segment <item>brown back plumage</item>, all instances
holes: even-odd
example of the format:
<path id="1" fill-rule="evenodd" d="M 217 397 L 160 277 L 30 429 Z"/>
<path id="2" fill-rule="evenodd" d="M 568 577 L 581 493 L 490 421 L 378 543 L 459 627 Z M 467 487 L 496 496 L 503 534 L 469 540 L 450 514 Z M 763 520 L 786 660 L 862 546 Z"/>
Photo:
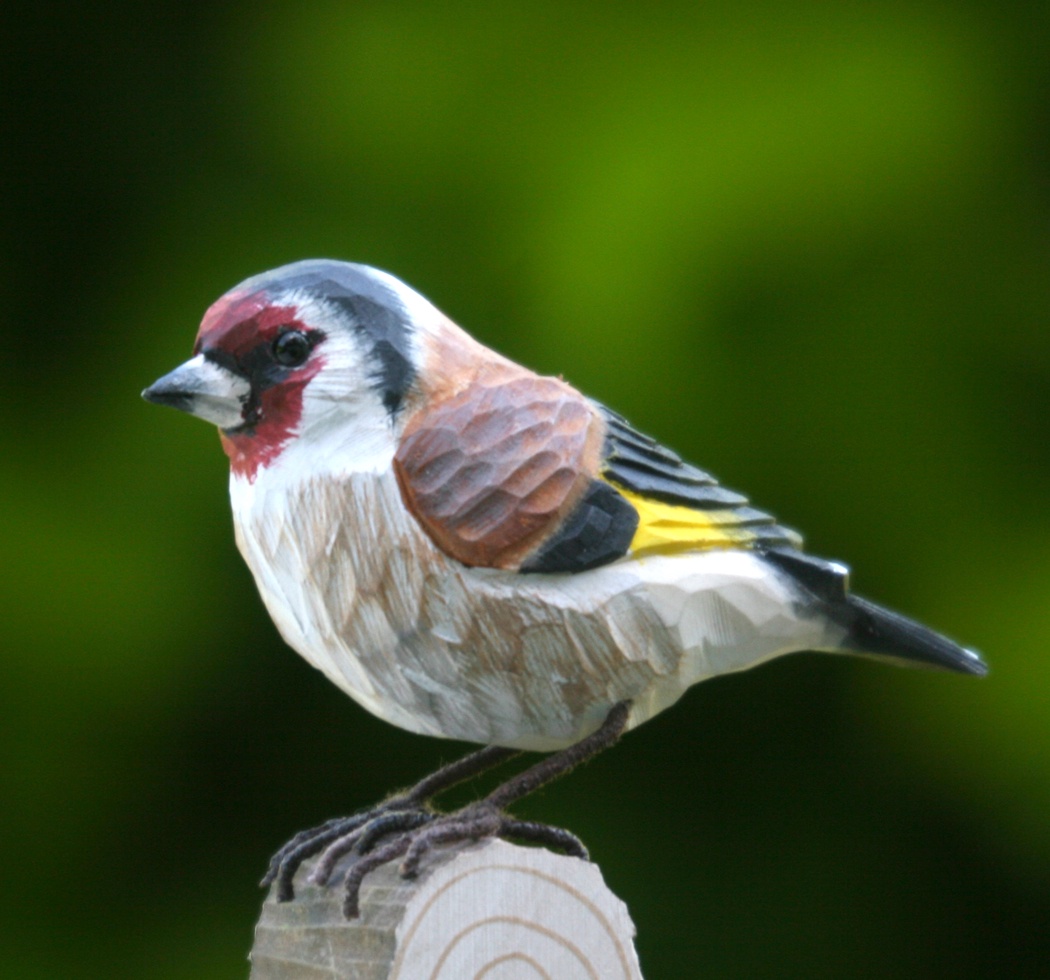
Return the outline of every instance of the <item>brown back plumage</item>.
<path id="1" fill-rule="evenodd" d="M 440 549 L 467 565 L 514 569 L 559 528 L 599 470 L 605 423 L 591 403 L 562 380 L 538 376 L 505 362 L 488 364 L 465 388 L 431 404 L 409 421 L 394 459 L 394 467 L 406 505 Z"/>

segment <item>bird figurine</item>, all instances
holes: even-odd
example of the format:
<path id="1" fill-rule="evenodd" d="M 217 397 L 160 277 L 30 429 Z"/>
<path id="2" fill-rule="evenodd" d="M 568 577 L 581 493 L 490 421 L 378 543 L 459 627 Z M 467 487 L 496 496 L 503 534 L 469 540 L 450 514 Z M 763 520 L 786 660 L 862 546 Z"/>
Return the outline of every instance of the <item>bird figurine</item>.
<path id="1" fill-rule="evenodd" d="M 263 884 L 275 883 L 278 901 L 294 897 L 293 879 L 303 860 L 319 854 L 311 880 L 325 884 L 345 853 L 359 854 L 344 878 L 346 915 L 357 916 L 360 884 L 372 869 L 399 858 L 408 877 L 435 845 L 493 836 L 537 842 L 586 858 L 584 845 L 567 830 L 511 816 L 508 806 L 616 742 L 620 735 L 671 706 L 696 682 L 800 650 L 851 653 L 981 675 L 987 670 L 979 655 L 923 626 L 850 593 L 846 566 L 806 554 L 797 534 L 560 378 L 540 376 L 480 344 L 414 290 L 384 271 L 347 262 L 307 259 L 249 278 L 216 301 L 204 315 L 191 358 L 142 392 L 146 400 L 193 414 L 217 426 L 231 467 L 230 490 L 236 539 L 270 614 L 287 643 L 368 711 L 411 732 L 471 742 L 484 746 L 374 807 L 297 834 L 273 858 Z M 477 801 L 448 814 L 431 807 L 434 796 L 525 751 L 550 753 Z"/>

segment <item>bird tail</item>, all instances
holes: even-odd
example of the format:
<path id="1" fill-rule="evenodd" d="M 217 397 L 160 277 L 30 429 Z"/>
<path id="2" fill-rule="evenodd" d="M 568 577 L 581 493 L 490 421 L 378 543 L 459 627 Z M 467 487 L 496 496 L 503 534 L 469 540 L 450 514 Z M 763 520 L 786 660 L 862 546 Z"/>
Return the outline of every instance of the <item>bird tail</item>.
<path id="1" fill-rule="evenodd" d="M 809 555 L 794 548 L 776 547 L 764 550 L 765 558 L 816 603 L 816 608 L 846 633 L 829 648 L 896 661 L 902 664 L 917 664 L 981 676 L 989 670 L 978 653 L 965 648 L 917 622 L 849 592 L 848 569 L 839 563 Z"/>
<path id="2" fill-rule="evenodd" d="M 913 663 L 980 676 L 987 674 L 988 668 L 977 652 L 963 647 L 919 623 L 858 596 L 847 594 L 836 605 L 834 617 L 847 628 L 847 634 L 841 646 L 852 652 L 893 659 L 902 663 Z"/>

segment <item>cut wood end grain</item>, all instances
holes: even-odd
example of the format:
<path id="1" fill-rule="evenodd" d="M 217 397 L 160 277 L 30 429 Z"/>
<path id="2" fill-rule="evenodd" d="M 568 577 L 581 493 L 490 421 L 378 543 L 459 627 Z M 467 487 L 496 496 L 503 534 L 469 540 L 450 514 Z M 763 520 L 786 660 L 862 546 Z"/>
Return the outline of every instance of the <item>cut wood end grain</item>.
<path id="1" fill-rule="evenodd" d="M 408 882 L 397 875 L 396 862 L 369 874 L 361 893 L 361 918 L 348 922 L 342 914 L 343 889 L 337 885 L 321 888 L 305 884 L 312 863 L 303 864 L 295 901 L 277 904 L 271 894 L 264 903 L 251 956 L 251 980 L 461 980 L 468 977 L 489 980 L 642 980 L 633 942 L 634 928 L 624 904 L 606 886 L 597 865 L 537 848 L 524 848 L 495 839 L 433 853 L 418 878 Z"/>

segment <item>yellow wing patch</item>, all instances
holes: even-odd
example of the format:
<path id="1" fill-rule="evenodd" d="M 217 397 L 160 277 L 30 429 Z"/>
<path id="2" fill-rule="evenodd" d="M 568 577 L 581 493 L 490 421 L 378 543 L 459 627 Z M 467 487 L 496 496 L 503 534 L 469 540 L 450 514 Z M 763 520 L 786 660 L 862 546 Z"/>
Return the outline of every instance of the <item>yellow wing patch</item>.
<path id="1" fill-rule="evenodd" d="M 750 530 L 740 526 L 740 520 L 732 508 L 717 510 L 703 510 L 668 504 L 639 495 L 614 484 L 619 492 L 638 512 L 639 524 L 630 545 L 630 552 L 636 555 L 650 553 L 664 553 L 688 550 L 725 549 L 746 547 L 756 540 L 756 534 Z"/>

